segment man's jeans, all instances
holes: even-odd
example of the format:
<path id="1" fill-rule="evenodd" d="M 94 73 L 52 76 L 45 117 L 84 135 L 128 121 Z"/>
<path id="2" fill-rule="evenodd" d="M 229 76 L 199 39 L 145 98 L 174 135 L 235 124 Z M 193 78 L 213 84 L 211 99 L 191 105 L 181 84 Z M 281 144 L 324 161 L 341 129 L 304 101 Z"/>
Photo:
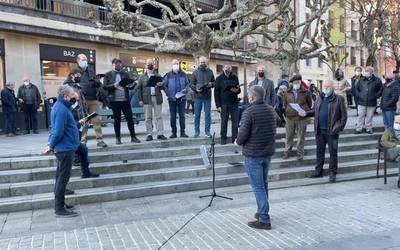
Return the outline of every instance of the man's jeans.
<path id="1" fill-rule="evenodd" d="M 206 99 L 200 98 L 195 98 L 194 106 L 195 114 L 195 135 L 199 135 L 200 133 L 200 123 L 201 113 L 203 105 L 204 105 L 205 119 L 205 132 L 206 134 L 210 134 L 211 120 L 211 98 Z"/>
<path id="2" fill-rule="evenodd" d="M 316 171 L 320 174 L 324 173 L 323 172 L 323 167 L 325 160 L 325 154 L 326 146 L 328 143 L 329 155 L 329 169 L 330 173 L 337 174 L 338 162 L 338 145 L 339 135 L 329 135 L 327 130 L 326 129 L 324 130 L 319 130 L 316 135 L 317 151 L 317 162 Z"/>
<path id="3" fill-rule="evenodd" d="M 82 175 L 82 176 L 86 176 L 90 174 L 89 167 L 88 153 L 88 149 L 86 145 L 82 143 L 81 142 L 76 152 L 75 153 L 79 156 Z"/>
<path id="4" fill-rule="evenodd" d="M 256 199 L 257 205 L 257 212 L 259 215 L 259 220 L 263 223 L 270 223 L 269 209 L 268 194 L 268 173 L 269 167 L 271 160 L 271 156 L 266 157 L 245 157 L 245 168 L 250 180 L 250 183 L 254 193 Z"/>
<path id="5" fill-rule="evenodd" d="M 394 133 L 394 127 L 393 129 L 395 116 L 395 111 L 383 111 L 382 114 L 384 126 L 393 133 Z"/>
<path id="6" fill-rule="evenodd" d="M 68 152 L 64 152 L 56 153 L 55 155 L 57 159 L 57 166 L 55 180 L 55 186 L 54 190 L 55 198 L 55 210 L 58 211 L 63 210 L 65 205 L 65 194 L 66 186 L 69 180 L 71 174 L 71 170 L 73 163 L 75 151 L 70 151 Z"/>
<path id="7" fill-rule="evenodd" d="M 181 134 L 183 134 L 185 131 L 185 109 L 186 101 L 181 99 L 177 99 L 176 101 L 169 101 L 170 115 L 170 123 L 172 131 L 172 134 L 175 135 L 177 134 L 177 129 L 176 120 L 177 112 L 179 115 L 179 121 Z"/>

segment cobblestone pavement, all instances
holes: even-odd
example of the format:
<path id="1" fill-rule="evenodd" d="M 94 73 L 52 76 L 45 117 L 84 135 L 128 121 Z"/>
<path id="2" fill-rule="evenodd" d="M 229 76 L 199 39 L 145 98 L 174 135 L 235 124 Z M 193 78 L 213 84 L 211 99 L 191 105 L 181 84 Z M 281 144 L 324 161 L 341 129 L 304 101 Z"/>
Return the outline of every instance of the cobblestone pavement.
<path id="1" fill-rule="evenodd" d="M 273 230 L 269 231 L 251 229 L 246 224 L 252 217 L 255 211 L 255 202 L 248 186 L 219 189 L 218 193 L 231 196 L 233 201 L 215 198 L 213 206 L 206 210 L 193 220 L 161 249 L 364 249 L 400 249 L 400 190 L 396 188 L 397 177 L 391 177 L 387 185 L 383 185 L 383 179 L 375 179 L 359 181 L 271 190 L 270 201 Z M 208 204 L 208 200 L 197 198 L 206 191 L 200 191 L 96 204 L 78 205 L 77 210 L 80 216 L 68 219 L 56 219 L 51 209 L 5 214 L 1 215 L 0 249 L 122 249 L 156 249 L 170 236 L 189 219 Z"/>

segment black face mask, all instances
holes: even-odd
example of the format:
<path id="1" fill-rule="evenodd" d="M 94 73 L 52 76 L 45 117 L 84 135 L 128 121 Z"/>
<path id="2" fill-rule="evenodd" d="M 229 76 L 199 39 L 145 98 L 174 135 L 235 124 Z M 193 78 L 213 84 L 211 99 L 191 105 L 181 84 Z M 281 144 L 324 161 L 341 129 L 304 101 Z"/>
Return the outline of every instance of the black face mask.
<path id="1" fill-rule="evenodd" d="M 79 81 L 81 80 L 80 77 L 75 77 L 74 80 L 75 83 L 81 82 Z"/>
<path id="2" fill-rule="evenodd" d="M 200 69 L 206 69 L 207 66 L 204 64 L 202 64 L 198 67 L 200 67 Z"/>
<path id="3" fill-rule="evenodd" d="M 154 69 L 154 65 L 151 64 L 147 66 L 148 71 L 149 70 L 153 70 Z"/>
<path id="4" fill-rule="evenodd" d="M 70 101 L 71 105 L 75 104 L 77 100 L 75 99 L 77 98 L 71 98 Z"/>
<path id="5" fill-rule="evenodd" d="M 115 70 L 118 71 L 120 71 L 122 68 L 122 66 L 115 66 Z"/>
<path id="6" fill-rule="evenodd" d="M 264 77 L 265 73 L 263 72 L 259 72 L 258 75 L 260 77 Z"/>

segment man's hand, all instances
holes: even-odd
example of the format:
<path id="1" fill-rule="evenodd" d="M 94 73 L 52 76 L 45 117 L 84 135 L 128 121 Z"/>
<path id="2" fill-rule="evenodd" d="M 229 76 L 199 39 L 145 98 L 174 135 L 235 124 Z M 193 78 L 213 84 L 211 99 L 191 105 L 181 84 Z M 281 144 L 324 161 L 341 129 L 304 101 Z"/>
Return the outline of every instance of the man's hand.
<path id="1" fill-rule="evenodd" d="M 24 102 L 24 100 L 20 98 L 18 98 L 19 102 L 22 103 Z"/>
<path id="2" fill-rule="evenodd" d="M 82 119 L 78 121 L 81 126 L 85 125 L 86 121 L 87 122 L 85 118 Z"/>
<path id="3" fill-rule="evenodd" d="M 211 83 L 210 81 L 207 85 L 207 87 L 211 88 L 213 85 L 212 81 Z"/>
<path id="4" fill-rule="evenodd" d="M 139 101 L 139 105 L 141 106 L 145 106 L 144 105 L 143 101 Z"/>
<path id="5" fill-rule="evenodd" d="M 196 88 L 196 92 L 199 93 L 203 92 L 202 91 L 200 88 Z"/>
<path id="6" fill-rule="evenodd" d="M 217 110 L 220 114 L 222 110 L 221 107 L 218 107 Z"/>
<path id="7" fill-rule="evenodd" d="M 119 83 L 115 83 L 113 85 L 115 88 L 119 88 L 120 87 Z"/>
<path id="8" fill-rule="evenodd" d="M 187 94 L 187 89 L 185 89 L 180 92 L 183 94 Z"/>
<path id="9" fill-rule="evenodd" d="M 231 88 L 230 91 L 234 92 L 232 93 L 237 93 L 239 90 L 239 88 Z"/>
<path id="10" fill-rule="evenodd" d="M 41 153 L 44 155 L 51 154 L 49 153 L 53 152 L 53 150 L 54 149 L 50 148 L 50 146 L 47 146 L 43 152 Z"/>
<path id="11" fill-rule="evenodd" d="M 298 112 L 299 116 L 304 117 L 306 117 L 307 113 L 304 111 L 300 111 L 302 112 Z"/>

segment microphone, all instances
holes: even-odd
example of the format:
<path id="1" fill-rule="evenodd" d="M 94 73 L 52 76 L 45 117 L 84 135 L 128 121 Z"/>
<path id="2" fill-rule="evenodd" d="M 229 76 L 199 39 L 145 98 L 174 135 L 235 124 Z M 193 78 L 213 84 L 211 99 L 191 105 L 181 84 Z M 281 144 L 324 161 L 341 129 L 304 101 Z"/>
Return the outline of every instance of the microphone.
<path id="1" fill-rule="evenodd" d="M 204 167 L 207 169 L 211 169 L 210 154 L 210 152 L 205 145 L 201 145 L 203 146 L 200 146 L 200 152 L 203 162 Z"/>

